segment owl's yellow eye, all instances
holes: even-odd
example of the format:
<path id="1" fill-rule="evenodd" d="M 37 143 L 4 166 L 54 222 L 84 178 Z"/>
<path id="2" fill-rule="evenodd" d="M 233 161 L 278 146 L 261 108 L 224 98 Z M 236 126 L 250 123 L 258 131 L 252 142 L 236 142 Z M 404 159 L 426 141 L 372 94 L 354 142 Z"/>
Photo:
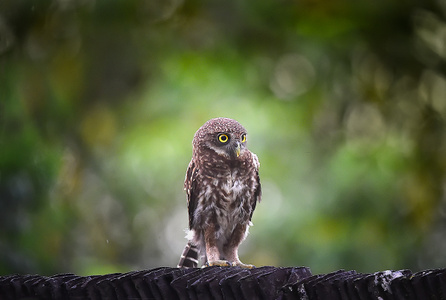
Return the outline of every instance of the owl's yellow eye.
<path id="1" fill-rule="evenodd" d="M 241 142 L 243 143 L 246 142 L 246 134 L 242 134 L 241 138 Z"/>
<path id="2" fill-rule="evenodd" d="M 229 139 L 228 135 L 221 133 L 223 134 L 219 134 L 218 137 L 218 141 L 224 144 L 225 143 L 227 143 Z"/>

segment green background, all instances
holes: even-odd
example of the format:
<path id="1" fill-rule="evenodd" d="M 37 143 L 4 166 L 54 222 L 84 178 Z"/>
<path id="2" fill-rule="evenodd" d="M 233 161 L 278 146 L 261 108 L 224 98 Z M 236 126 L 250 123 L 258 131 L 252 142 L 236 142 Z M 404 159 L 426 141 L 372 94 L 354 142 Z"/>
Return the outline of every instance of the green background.
<path id="1" fill-rule="evenodd" d="M 259 266 L 309 266 L 314 274 L 349 268 L 362 272 L 409 268 L 413 270 L 446 267 L 446 130 L 446 6 L 444 1 L 386 0 L 300 0 L 216 1 L 180 0 L 0 0 L 0 274 L 73 272 L 82 275 L 101 274 L 176 265 L 186 241 L 184 231 L 188 223 L 183 180 L 191 154 L 191 141 L 196 130 L 208 119 L 221 116 L 234 118 L 247 128 L 249 148 L 260 158 L 263 199 L 255 211 L 250 235 L 240 248 L 241 260 Z"/>

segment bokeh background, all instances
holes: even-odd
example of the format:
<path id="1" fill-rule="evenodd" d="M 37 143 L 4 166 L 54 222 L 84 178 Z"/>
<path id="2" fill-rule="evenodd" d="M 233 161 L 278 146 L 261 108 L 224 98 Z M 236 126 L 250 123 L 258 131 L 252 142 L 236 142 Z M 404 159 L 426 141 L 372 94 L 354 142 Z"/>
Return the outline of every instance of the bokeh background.
<path id="1" fill-rule="evenodd" d="M 191 141 L 196 130 L 208 119 L 220 116 L 234 118 L 247 127 L 249 147 L 261 160 L 263 200 L 256 208 L 250 235 L 241 247 L 241 260 L 259 266 L 309 266 L 314 274 L 348 268 L 363 272 L 408 268 L 413 270 L 446 267 L 446 205 L 445 190 L 446 160 L 446 1 L 437 0 L 331 0 L 230 1 L 166 0 L 0 0 L 0 274 L 73 272 L 82 275 L 101 274 L 176 265 L 186 241 L 184 230 L 188 225 L 183 179 L 191 154 Z"/>

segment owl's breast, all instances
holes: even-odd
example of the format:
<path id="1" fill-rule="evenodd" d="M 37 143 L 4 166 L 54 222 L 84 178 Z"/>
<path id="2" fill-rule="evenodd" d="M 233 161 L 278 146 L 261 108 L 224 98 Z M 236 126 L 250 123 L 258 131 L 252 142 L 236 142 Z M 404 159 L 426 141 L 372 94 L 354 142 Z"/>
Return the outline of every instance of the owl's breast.
<path id="1" fill-rule="evenodd" d="M 216 196 L 217 207 L 224 211 L 221 213 L 231 220 L 241 222 L 248 218 L 251 206 L 249 204 L 252 197 L 250 187 L 250 180 L 245 176 L 241 176 L 240 172 L 234 171 L 214 183 L 215 190 L 219 191 L 217 198 Z"/>
<path id="2" fill-rule="evenodd" d="M 220 228 L 231 231 L 232 227 L 238 224 L 248 224 L 252 212 L 253 202 L 255 202 L 254 194 L 255 178 L 254 169 L 247 166 L 250 164 L 228 162 L 219 158 L 215 160 L 202 161 L 200 172 L 200 191 L 198 197 L 198 205 L 193 218 L 199 223 L 204 225 L 213 222 L 218 224 Z"/>

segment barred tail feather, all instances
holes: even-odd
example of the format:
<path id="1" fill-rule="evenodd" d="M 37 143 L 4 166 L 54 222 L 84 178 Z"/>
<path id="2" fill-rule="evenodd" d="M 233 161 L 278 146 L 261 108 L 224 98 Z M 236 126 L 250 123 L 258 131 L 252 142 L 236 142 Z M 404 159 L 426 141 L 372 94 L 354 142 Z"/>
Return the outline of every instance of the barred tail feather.
<path id="1" fill-rule="evenodd" d="M 196 268 L 198 265 L 198 248 L 194 245 L 192 245 L 189 241 L 185 247 L 181 256 L 177 267 L 180 268 Z"/>

